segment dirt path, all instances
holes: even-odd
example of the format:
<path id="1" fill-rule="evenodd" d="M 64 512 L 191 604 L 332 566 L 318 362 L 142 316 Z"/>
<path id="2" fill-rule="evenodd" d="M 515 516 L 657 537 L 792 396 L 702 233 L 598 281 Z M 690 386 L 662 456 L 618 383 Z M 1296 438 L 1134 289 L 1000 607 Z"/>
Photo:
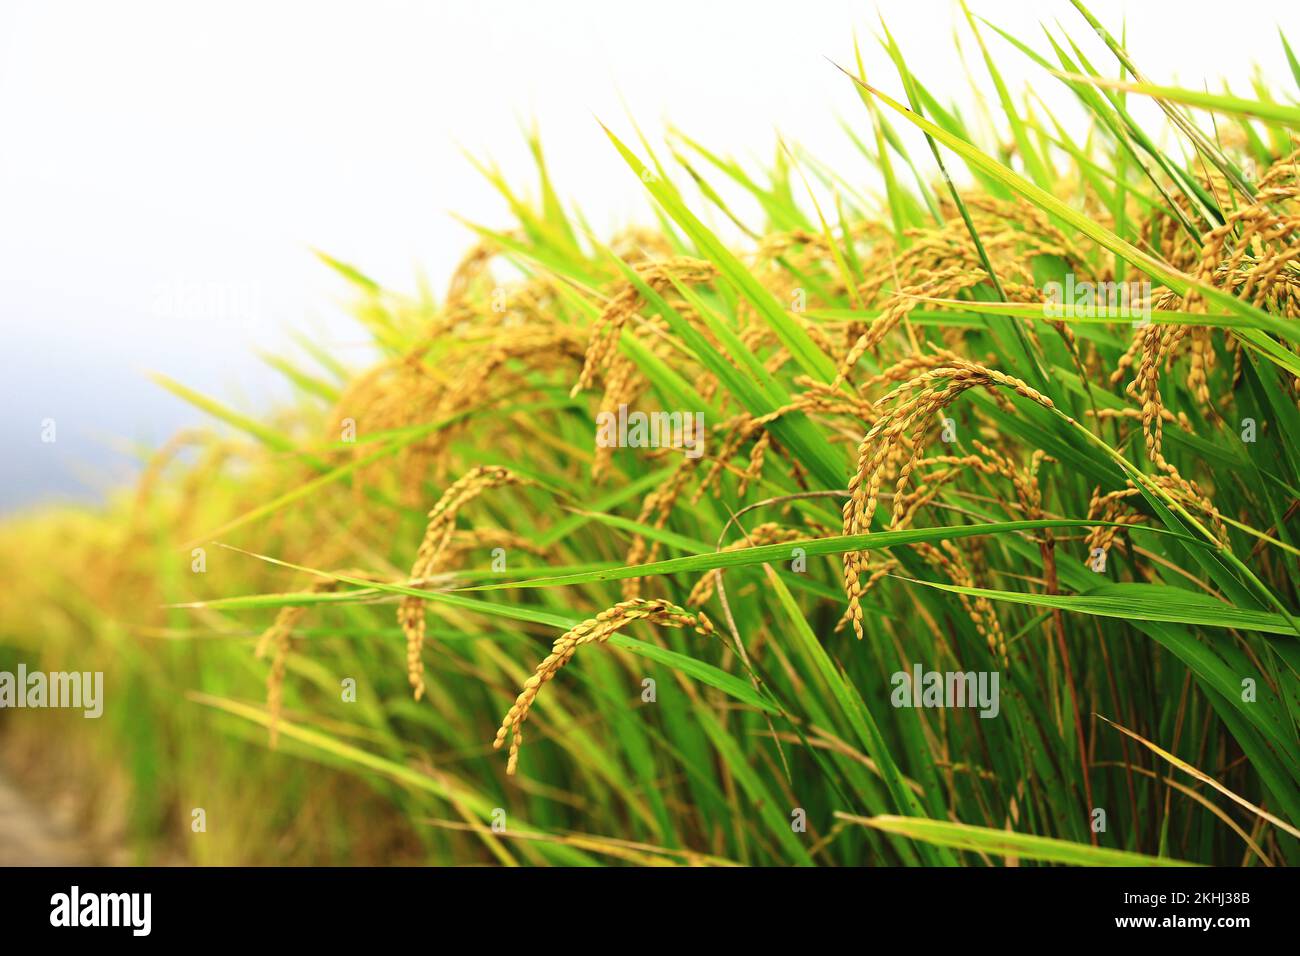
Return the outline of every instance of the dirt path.
<path id="1" fill-rule="evenodd" d="M 73 835 L 65 831 L 18 791 L 0 770 L 0 866 L 51 866 L 84 864 L 85 860 Z"/>

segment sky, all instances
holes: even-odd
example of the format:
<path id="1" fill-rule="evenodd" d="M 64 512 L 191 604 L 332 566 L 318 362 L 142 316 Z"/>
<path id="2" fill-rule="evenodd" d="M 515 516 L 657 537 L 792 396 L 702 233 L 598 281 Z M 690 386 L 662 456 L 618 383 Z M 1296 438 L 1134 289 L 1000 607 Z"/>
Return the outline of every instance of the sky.
<path id="1" fill-rule="evenodd" d="M 671 123 L 719 152 L 762 163 L 781 136 L 872 187 L 869 169 L 839 125 L 863 120 L 855 92 L 830 61 L 851 62 L 856 31 L 871 77 L 896 90 L 874 35 L 881 15 L 927 85 L 962 102 L 969 83 L 953 42 L 961 7 L 946 0 L 786 2 L 498 0 L 488 3 L 344 2 L 93 2 L 0 0 L 0 395 L 0 511 L 65 497 L 91 501 L 132 474 L 138 452 L 203 417 L 147 377 L 157 370 L 253 414 L 288 391 L 258 353 L 293 353 L 292 334 L 305 332 L 349 366 L 367 361 L 366 339 L 346 316 L 346 288 L 311 253 L 319 248 L 399 291 L 414 291 L 422 274 L 438 292 L 473 235 L 452 214 L 493 227 L 509 225 L 507 207 L 465 156 L 489 159 L 525 190 L 534 182 L 522 130 L 537 123 L 560 195 L 581 207 L 597 234 L 650 219 L 643 188 L 605 140 L 597 120 L 631 135 L 630 114 L 653 137 Z M 1197 85 L 1220 76 L 1242 85 L 1255 61 L 1279 89 L 1294 89 L 1274 26 L 1300 41 L 1300 4 L 1255 2 L 1248 17 L 1223 17 L 1220 2 L 1094 2 L 1089 6 L 1114 32 L 1127 17 L 1130 53 L 1153 80 Z M 1018 3 L 971 0 L 974 11 L 1039 46 L 1042 22 L 1067 25 L 1099 64 L 1111 61 L 1066 0 Z M 1013 90 L 1027 82 L 1070 116 L 1068 97 L 1002 40 L 986 38 Z M 966 60 L 981 71 L 966 33 Z"/>

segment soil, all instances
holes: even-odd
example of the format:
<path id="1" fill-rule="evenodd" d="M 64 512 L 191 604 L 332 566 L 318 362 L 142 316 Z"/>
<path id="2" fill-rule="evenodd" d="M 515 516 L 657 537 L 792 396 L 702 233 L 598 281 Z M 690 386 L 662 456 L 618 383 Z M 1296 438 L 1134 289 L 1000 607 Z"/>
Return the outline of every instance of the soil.
<path id="1" fill-rule="evenodd" d="M 75 833 L 45 812 L 21 793 L 0 768 L 0 866 L 56 866 L 83 865 L 87 862 Z"/>

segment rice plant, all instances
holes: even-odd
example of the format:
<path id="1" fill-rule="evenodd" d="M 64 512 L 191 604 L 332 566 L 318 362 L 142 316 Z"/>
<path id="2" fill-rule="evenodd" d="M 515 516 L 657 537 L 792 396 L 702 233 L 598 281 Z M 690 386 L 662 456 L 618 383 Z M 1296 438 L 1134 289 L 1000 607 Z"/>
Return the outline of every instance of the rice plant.
<path id="1" fill-rule="evenodd" d="M 0 661 L 106 673 L 104 719 L 11 720 L 4 736 L 18 766 L 57 751 L 57 776 L 94 782 L 85 817 L 142 862 L 708 865 L 1289 865 L 1300 855 L 1300 601 L 1295 578 L 1300 500 L 1300 143 L 1296 91 L 1180 89 L 1148 80 L 1115 34 L 1076 1 L 1077 23 L 1101 37 L 1114 62 L 1095 65 L 1060 26 L 1035 43 L 967 13 L 992 89 L 997 139 L 931 89 L 883 24 L 878 44 L 840 65 L 863 107 L 845 126 L 884 187 L 874 192 L 794 146 L 757 171 L 680 132 L 659 146 L 632 125 L 608 141 L 653 202 L 648 226 L 598 237 L 553 186 L 536 140 L 537 184 L 528 196 L 488 169 L 516 217 L 508 227 L 483 225 L 440 299 L 382 288 L 358 267 L 321 256 L 349 285 L 378 360 L 349 369 L 315 342 L 272 362 L 297 388 L 294 404 L 253 418 L 160 375 L 159 383 L 214 419 L 150 454 L 140 483 L 101 508 L 49 510 L 0 527 Z M 1021 55 L 1078 99 L 1089 125 L 1060 122 L 1040 100 L 1014 99 L 997 66 Z M 1165 132 L 1134 119 L 1139 100 L 1159 106 Z M 878 53 L 897 75 L 867 75 L 868 53 Z"/>

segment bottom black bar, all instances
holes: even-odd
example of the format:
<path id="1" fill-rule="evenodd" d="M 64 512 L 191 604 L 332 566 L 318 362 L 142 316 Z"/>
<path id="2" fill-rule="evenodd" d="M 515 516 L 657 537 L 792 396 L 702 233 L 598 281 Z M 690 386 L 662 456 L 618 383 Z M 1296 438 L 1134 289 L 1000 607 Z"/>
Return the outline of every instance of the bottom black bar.
<path id="1" fill-rule="evenodd" d="M 945 941 L 983 942 L 1138 938 L 1184 940 L 1196 934 L 1227 943 L 1245 934 L 1277 935 L 1295 928 L 1295 902 L 1285 872 L 1256 869 L 1101 870 L 1056 868 L 794 870 L 790 869 L 672 870 L 331 869 L 47 869 L 0 870 L 0 911 L 6 943 L 30 937 L 147 941 L 345 943 L 370 942 L 458 930 L 489 943 L 580 931 L 586 940 L 599 931 L 611 945 L 673 929 L 672 939 L 772 942 L 776 938 L 829 942 L 828 931 L 840 930 L 866 942 L 883 933 L 910 933 L 927 948 Z"/>

